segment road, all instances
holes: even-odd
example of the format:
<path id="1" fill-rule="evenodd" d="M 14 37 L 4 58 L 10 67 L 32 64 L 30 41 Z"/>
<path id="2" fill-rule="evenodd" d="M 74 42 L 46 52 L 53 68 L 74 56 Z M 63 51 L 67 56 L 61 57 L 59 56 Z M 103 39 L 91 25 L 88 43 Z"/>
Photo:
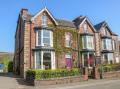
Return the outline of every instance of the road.
<path id="1" fill-rule="evenodd" d="M 116 79 L 114 80 L 90 80 L 86 82 L 75 83 L 64 85 L 59 85 L 55 86 L 57 85 L 53 86 L 49 86 L 49 88 L 47 86 L 45 87 L 40 88 L 43 89 L 120 89 L 120 79 Z M 38 87 L 37 89 L 39 89 Z"/>
<path id="2" fill-rule="evenodd" d="M 24 81 L 24 80 L 18 77 L 13 75 L 14 74 L 0 74 L 0 89 L 120 89 L 120 79 L 116 79 L 110 80 L 106 79 L 100 80 L 91 80 L 83 82 L 73 83 L 66 84 L 56 85 L 43 86 L 37 87 L 30 86 L 25 82 Z"/>

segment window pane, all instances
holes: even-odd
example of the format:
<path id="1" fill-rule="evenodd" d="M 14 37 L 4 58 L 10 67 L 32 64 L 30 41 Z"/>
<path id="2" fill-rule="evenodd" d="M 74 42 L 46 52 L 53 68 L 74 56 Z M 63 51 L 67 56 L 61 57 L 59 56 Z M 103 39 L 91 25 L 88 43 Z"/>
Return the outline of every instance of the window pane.
<path id="1" fill-rule="evenodd" d="M 108 54 L 109 58 L 108 60 L 111 65 L 113 62 L 113 53 L 110 53 Z"/>
<path id="2" fill-rule="evenodd" d="M 51 53 L 49 51 L 45 51 L 43 54 L 43 68 L 46 69 L 51 69 Z"/>
<path id="3" fill-rule="evenodd" d="M 38 31 L 38 45 L 41 45 L 41 31 Z"/>
<path id="4" fill-rule="evenodd" d="M 41 52 L 36 52 L 36 69 L 41 69 Z"/>
<path id="5" fill-rule="evenodd" d="M 43 38 L 43 43 L 47 45 L 50 45 L 50 38 Z"/>
<path id="6" fill-rule="evenodd" d="M 87 67 L 88 65 L 88 57 L 87 53 L 85 53 L 83 54 L 84 66 Z"/>
<path id="7" fill-rule="evenodd" d="M 47 37 L 45 38 L 50 38 L 50 31 L 48 30 L 43 30 L 43 36 L 44 38 Z"/>
<path id="8" fill-rule="evenodd" d="M 50 47 L 50 31 L 48 30 L 43 30 L 43 44 L 45 45 L 49 45 Z"/>
<path id="9" fill-rule="evenodd" d="M 42 25 L 46 26 L 47 24 L 47 16 L 42 16 Z"/>
<path id="10" fill-rule="evenodd" d="M 85 50 L 87 47 L 87 41 L 86 36 L 83 36 L 82 39 L 82 45 Z"/>
<path id="11" fill-rule="evenodd" d="M 87 23 L 84 23 L 84 32 L 87 33 L 88 32 L 88 28 Z"/>
<path id="12" fill-rule="evenodd" d="M 103 54 L 103 60 L 106 65 L 108 62 L 108 54 L 106 53 L 107 54 Z"/>
<path id="13" fill-rule="evenodd" d="M 65 42 L 66 40 L 65 44 L 66 42 L 66 47 L 70 47 L 71 43 L 71 35 L 68 31 L 65 35 Z"/>
<path id="14" fill-rule="evenodd" d="M 86 36 L 86 39 L 87 43 L 86 44 L 88 49 L 93 49 L 93 36 Z"/>
<path id="15" fill-rule="evenodd" d="M 66 67 L 68 68 L 72 68 L 72 55 L 69 53 L 68 52 L 65 56 L 66 60 Z"/>

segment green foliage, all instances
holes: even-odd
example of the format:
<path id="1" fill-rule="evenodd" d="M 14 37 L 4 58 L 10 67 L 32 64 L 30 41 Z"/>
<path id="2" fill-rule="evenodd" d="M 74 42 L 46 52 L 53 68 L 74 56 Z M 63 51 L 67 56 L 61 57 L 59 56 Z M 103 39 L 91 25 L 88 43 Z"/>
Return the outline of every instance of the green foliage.
<path id="1" fill-rule="evenodd" d="M 103 67 L 99 67 L 99 71 L 108 72 L 112 71 L 116 71 L 120 70 L 120 64 L 107 64 L 103 65 L 100 65 Z"/>
<path id="2" fill-rule="evenodd" d="M 4 57 L 3 60 L 4 68 L 4 72 L 8 72 L 9 59 L 8 57 Z"/>
<path id="3" fill-rule="evenodd" d="M 75 50 L 75 47 L 73 45 L 76 43 L 74 41 L 78 40 L 77 39 L 77 34 L 76 30 L 75 30 L 71 28 L 59 28 L 61 27 L 55 28 L 54 26 L 55 29 L 53 34 L 54 36 L 54 46 L 55 50 L 58 55 L 62 53 L 60 52 L 73 51 Z M 65 47 L 65 39 L 64 41 L 65 37 L 65 33 L 67 32 L 70 32 L 71 34 L 71 41 L 72 39 L 71 44 L 71 48 L 69 48 L 69 49 Z M 64 40 L 61 40 L 62 39 Z"/>
<path id="4" fill-rule="evenodd" d="M 2 61 L 0 61 L 0 63 L 4 65 L 4 70 L 3 68 L 4 72 L 12 72 L 13 68 L 13 62 L 11 62 L 8 56 L 4 56 L 6 57 L 3 57 Z"/>
<path id="5" fill-rule="evenodd" d="M 13 62 L 11 61 L 9 61 L 8 68 L 8 72 L 13 72 Z"/>
<path id="6" fill-rule="evenodd" d="M 44 79 L 57 78 L 65 77 L 72 76 L 80 76 L 80 72 L 79 69 L 75 68 L 70 70 L 65 69 L 61 69 L 51 70 L 28 70 L 27 72 L 27 76 L 25 77 L 27 77 L 38 80 Z"/>

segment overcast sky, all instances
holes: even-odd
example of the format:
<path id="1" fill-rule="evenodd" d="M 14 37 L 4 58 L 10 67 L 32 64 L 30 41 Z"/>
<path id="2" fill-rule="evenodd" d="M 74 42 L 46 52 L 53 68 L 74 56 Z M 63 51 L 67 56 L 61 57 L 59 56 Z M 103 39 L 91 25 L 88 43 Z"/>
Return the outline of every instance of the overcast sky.
<path id="1" fill-rule="evenodd" d="M 45 1 L 46 5 L 46 6 L 53 15 L 56 18 L 70 20 L 70 21 L 77 17 L 78 16 L 82 15 L 84 16 L 88 16 L 88 17 L 93 24 L 96 24 L 100 22 L 105 20 L 109 25 L 112 30 L 119 35 L 120 35 L 120 0 L 47 0 Z M 16 24 L 20 10 L 23 8 L 25 8 L 29 9 L 30 14 L 34 15 L 38 12 L 43 8 L 45 4 L 42 1 L 44 0 L 0 0 L 0 51 L 9 52 L 14 52 L 14 37 L 16 28 Z"/>

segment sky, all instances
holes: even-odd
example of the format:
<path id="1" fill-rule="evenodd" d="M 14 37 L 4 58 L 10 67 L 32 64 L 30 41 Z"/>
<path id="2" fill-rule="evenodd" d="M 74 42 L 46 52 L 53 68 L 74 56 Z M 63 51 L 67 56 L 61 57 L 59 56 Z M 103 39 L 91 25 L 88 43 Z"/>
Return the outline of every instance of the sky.
<path id="1" fill-rule="evenodd" d="M 0 0 L 0 52 L 14 52 L 14 46 L 15 36 L 16 26 L 18 18 L 19 13 L 22 8 L 24 8 L 28 9 L 30 14 L 34 15 L 40 11 L 46 4 L 46 6 L 55 18 L 68 20 L 72 21 L 75 18 L 81 15 L 86 16 L 88 17 L 93 24 L 93 25 L 97 24 L 102 21 L 106 21 L 111 29 L 112 29 L 112 31 L 116 33 L 120 36 L 120 0 L 4 0 Z M 42 2 L 44 1 L 44 3 Z"/>

